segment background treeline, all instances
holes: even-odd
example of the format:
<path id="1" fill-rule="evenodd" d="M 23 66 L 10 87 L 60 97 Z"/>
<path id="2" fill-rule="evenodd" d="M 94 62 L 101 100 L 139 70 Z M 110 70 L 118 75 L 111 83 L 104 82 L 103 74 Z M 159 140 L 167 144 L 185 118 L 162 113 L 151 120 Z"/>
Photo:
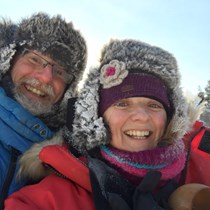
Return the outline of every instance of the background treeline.
<path id="1" fill-rule="evenodd" d="M 204 91 L 200 89 L 198 95 L 201 99 L 206 101 L 207 103 L 206 108 L 204 112 L 201 116 L 200 119 L 208 126 L 210 126 L 210 80 L 209 80 L 206 87 L 205 87 Z"/>

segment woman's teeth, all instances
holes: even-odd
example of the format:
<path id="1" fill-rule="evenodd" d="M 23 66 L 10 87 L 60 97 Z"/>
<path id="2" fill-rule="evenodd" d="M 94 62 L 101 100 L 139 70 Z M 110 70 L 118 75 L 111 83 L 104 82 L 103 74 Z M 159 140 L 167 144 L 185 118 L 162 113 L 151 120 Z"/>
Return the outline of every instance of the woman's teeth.
<path id="1" fill-rule="evenodd" d="M 125 132 L 126 134 L 127 135 L 134 138 L 144 138 L 149 136 L 149 131 L 142 131 L 134 130 L 130 130 Z"/>

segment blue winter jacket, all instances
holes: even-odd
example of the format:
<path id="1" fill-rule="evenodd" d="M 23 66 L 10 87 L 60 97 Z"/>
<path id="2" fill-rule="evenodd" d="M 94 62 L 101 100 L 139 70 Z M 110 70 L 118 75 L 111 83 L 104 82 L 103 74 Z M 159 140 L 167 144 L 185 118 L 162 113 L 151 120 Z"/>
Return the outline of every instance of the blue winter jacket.
<path id="1" fill-rule="evenodd" d="M 17 162 L 21 154 L 29 148 L 33 144 L 52 137 L 53 133 L 42 121 L 34 116 L 26 110 L 18 103 L 6 95 L 4 89 L 0 87 L 0 200 L 1 200 L 9 195 L 13 192 L 21 188 L 25 183 L 24 181 L 18 181 L 16 178 L 17 168 Z"/>

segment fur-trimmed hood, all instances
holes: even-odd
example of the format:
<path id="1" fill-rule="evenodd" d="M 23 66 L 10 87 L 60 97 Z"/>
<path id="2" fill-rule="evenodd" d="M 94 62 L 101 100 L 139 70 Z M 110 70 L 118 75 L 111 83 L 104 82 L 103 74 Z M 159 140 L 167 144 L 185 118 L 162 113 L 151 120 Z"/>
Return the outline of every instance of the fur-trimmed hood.
<path id="1" fill-rule="evenodd" d="M 10 70 L 11 62 L 18 48 L 23 47 L 38 51 L 49 56 L 58 63 L 67 69 L 68 73 L 74 76 L 74 81 L 67 85 L 67 89 L 62 100 L 53 106 L 53 111 L 43 116 L 43 121 L 49 126 L 57 128 L 63 126 L 66 122 L 66 115 L 67 99 L 76 95 L 78 82 L 81 80 L 86 65 L 87 57 L 87 49 L 85 40 L 79 31 L 74 29 L 72 22 L 67 22 L 59 15 L 51 17 L 44 13 L 37 13 L 28 18 L 23 18 L 20 23 L 16 24 L 9 20 L 2 20 L 0 23 L 0 82 Z"/>
<path id="2" fill-rule="evenodd" d="M 182 89 L 180 85 L 180 79 L 181 77 L 177 65 L 176 59 L 168 52 L 160 48 L 139 41 L 127 39 L 129 40 L 112 40 L 106 45 L 104 47 L 101 54 L 100 66 L 91 69 L 85 83 L 75 104 L 75 113 L 72 132 L 65 128 L 65 138 L 67 138 L 70 144 L 77 148 L 82 154 L 98 145 L 110 143 L 107 137 L 107 131 L 102 118 L 98 116 L 99 90 L 101 88 L 100 79 L 100 72 L 103 66 L 111 63 L 111 61 L 116 60 L 125 64 L 125 67 L 128 72 L 134 69 L 142 73 L 150 74 L 161 79 L 165 84 L 168 90 L 168 95 L 174 110 L 169 124 L 165 134 L 164 139 L 168 139 L 171 143 L 178 139 L 181 139 L 185 133 L 189 130 L 193 123 L 191 122 L 187 111 L 188 109 L 188 105 L 183 95 Z"/>

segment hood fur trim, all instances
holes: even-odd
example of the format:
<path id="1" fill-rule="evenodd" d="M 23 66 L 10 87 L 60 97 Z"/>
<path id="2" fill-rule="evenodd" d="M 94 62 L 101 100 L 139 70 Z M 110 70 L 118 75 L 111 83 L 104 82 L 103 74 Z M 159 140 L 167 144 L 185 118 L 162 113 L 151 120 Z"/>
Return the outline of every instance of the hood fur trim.
<path id="1" fill-rule="evenodd" d="M 103 48 L 101 56 L 101 66 L 94 68 L 90 70 L 85 83 L 75 104 L 75 115 L 72 134 L 66 130 L 66 137 L 71 145 L 75 146 L 81 153 L 87 153 L 85 152 L 98 145 L 108 143 L 107 131 L 102 118 L 98 116 L 99 91 L 100 83 L 99 79 L 100 67 L 115 59 L 122 61 L 126 64 L 126 68 L 129 72 L 130 69 L 138 69 L 140 73 L 147 73 L 159 77 L 166 85 L 169 92 L 168 94 L 174 111 L 173 115 L 164 137 L 170 143 L 182 138 L 185 133 L 190 129 L 191 123 L 187 112 L 188 106 L 183 94 L 182 89 L 180 86 L 180 76 L 175 58 L 168 52 L 157 47 L 151 46 L 142 42 L 131 40 L 111 40 L 110 43 Z"/>
<path id="2" fill-rule="evenodd" d="M 43 147 L 44 148 L 46 146 L 58 144 L 56 145 L 62 145 L 63 141 L 62 135 L 60 130 L 52 139 L 48 140 L 46 140 L 42 142 L 35 144 L 28 150 L 23 154 L 19 161 L 20 166 L 19 170 L 17 174 L 17 179 L 28 179 L 33 181 L 36 180 L 40 180 L 49 174 L 49 172 L 47 168 L 45 167 L 44 166 L 39 158 L 39 154 Z"/>

